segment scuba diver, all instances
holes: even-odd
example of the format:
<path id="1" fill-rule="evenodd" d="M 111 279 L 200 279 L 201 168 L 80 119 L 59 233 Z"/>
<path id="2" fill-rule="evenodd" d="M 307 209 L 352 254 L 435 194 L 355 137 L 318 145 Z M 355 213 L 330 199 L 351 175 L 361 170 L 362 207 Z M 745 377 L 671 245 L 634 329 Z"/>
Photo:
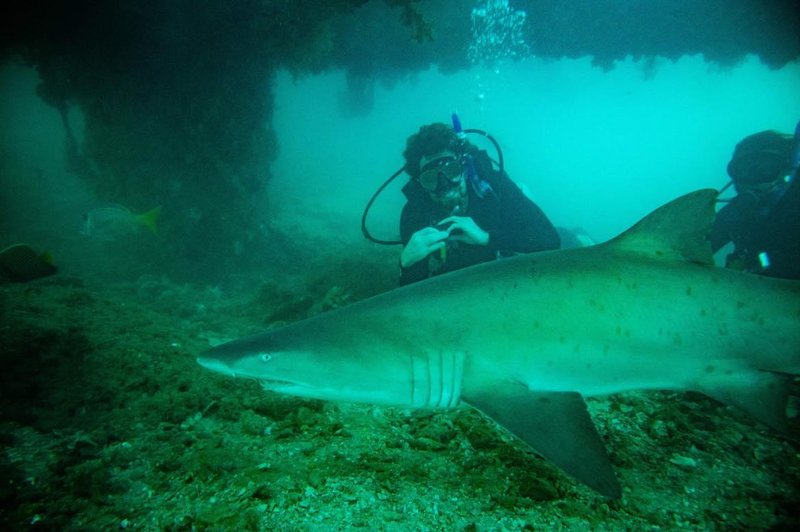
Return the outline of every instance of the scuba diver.
<path id="1" fill-rule="evenodd" d="M 559 234 L 541 209 L 523 194 L 503 170 L 500 148 L 489 135 L 479 130 L 462 130 L 458 117 L 453 114 L 453 128 L 441 122 L 420 127 L 419 132 L 408 138 L 403 156 L 405 160 L 404 170 L 411 177 L 402 190 L 407 199 L 401 214 L 400 227 L 402 250 L 400 257 L 400 284 L 405 285 L 433 276 L 504 256 L 560 248 Z M 500 158 L 499 169 L 495 169 L 488 154 L 466 140 L 465 132 L 478 132 L 488 137 L 497 147 Z"/>
<path id="2" fill-rule="evenodd" d="M 765 131 L 747 136 L 737 144 L 727 169 L 737 194 L 717 212 L 710 236 L 712 248 L 715 253 L 725 245 L 732 241 L 735 250 L 726 257 L 726 267 L 773 277 L 800 279 L 800 186 L 797 175 L 800 164 L 800 122 L 793 137 L 773 131 Z"/>

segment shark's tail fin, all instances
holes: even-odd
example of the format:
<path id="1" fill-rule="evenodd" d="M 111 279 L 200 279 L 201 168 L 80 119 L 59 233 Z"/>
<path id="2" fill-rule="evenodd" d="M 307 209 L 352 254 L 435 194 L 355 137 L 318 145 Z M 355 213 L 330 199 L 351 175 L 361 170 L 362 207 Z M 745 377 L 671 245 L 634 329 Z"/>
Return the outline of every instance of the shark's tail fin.
<path id="1" fill-rule="evenodd" d="M 158 235 L 157 221 L 161 211 L 162 207 L 161 206 L 157 206 L 143 213 L 136 215 L 136 219 L 140 223 L 146 227 L 154 234 Z"/>

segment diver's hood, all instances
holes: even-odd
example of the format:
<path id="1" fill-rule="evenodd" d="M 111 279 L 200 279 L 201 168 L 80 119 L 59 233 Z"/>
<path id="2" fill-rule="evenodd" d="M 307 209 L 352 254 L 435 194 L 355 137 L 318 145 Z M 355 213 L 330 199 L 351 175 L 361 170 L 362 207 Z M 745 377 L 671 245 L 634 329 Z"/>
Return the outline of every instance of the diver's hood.
<path id="1" fill-rule="evenodd" d="M 782 177 L 784 173 L 791 168 L 792 137 L 773 131 L 764 131 L 746 137 L 736 145 L 733 156 L 727 166 L 728 174 L 736 184 L 751 185 L 771 182 Z"/>

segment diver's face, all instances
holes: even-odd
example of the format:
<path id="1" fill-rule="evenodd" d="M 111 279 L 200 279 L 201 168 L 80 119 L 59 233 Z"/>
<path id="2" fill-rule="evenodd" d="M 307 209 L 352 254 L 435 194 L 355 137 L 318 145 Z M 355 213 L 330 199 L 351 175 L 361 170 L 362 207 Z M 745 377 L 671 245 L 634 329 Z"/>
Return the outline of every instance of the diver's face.
<path id="1" fill-rule="evenodd" d="M 445 150 L 428 156 L 423 156 L 420 161 L 421 172 L 418 180 L 420 184 L 428 193 L 430 198 L 436 203 L 450 210 L 458 205 L 462 204 L 467 192 L 463 166 L 455 153 L 449 150 Z"/>
<path id="2" fill-rule="evenodd" d="M 439 192 L 429 194 L 432 200 L 442 206 L 447 210 L 452 211 L 455 207 L 463 205 L 467 192 L 466 181 L 462 175 L 459 179 L 457 184 Z"/>

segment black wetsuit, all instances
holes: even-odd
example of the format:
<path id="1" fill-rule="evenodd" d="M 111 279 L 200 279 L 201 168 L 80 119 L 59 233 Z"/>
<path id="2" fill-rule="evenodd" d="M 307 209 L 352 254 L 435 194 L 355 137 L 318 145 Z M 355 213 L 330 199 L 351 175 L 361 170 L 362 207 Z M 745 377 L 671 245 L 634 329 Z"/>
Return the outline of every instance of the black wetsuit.
<path id="1" fill-rule="evenodd" d="M 717 213 L 710 237 L 713 251 L 717 251 L 730 241 L 734 243 L 734 252 L 728 256 L 726 266 L 767 276 L 794 279 L 800 279 L 800 185 L 796 175 L 785 190 L 774 191 L 765 197 L 759 197 L 746 193 L 738 195 Z M 758 255 L 765 252 L 769 262 L 767 267 L 762 266 Z"/>
<path id="2" fill-rule="evenodd" d="M 419 262 L 407 268 L 401 268 L 400 284 L 404 285 L 436 275 L 517 253 L 527 253 L 558 248 L 560 243 L 558 233 L 541 209 L 525 196 L 521 190 L 505 175 L 494 169 L 486 153 L 481 151 L 475 157 L 476 172 L 494 189 L 481 199 L 467 183 L 467 191 L 469 198 L 466 212 L 458 215 L 472 218 L 478 226 L 489 234 L 489 243 L 485 246 L 473 245 L 448 240 L 445 252 L 435 252 Z M 402 189 L 408 200 L 403 209 L 400 221 L 401 242 L 405 246 L 415 232 L 426 227 L 432 226 L 451 215 L 444 208 L 433 202 L 418 182 L 412 180 Z"/>

